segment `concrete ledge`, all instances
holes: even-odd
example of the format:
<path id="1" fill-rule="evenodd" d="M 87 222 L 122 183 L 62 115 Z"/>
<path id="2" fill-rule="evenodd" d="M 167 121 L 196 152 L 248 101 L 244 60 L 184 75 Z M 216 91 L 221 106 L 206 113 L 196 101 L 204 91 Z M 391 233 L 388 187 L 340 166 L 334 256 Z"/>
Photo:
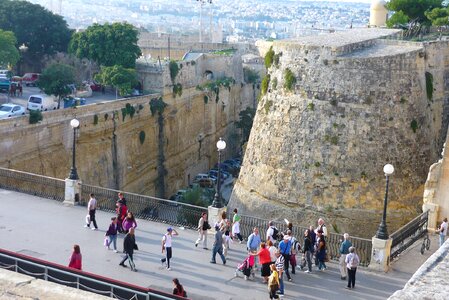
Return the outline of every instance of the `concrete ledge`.
<path id="1" fill-rule="evenodd" d="M 447 279 L 447 275 L 449 272 L 449 239 L 415 272 L 415 273 L 412 277 L 406 284 L 402 290 L 397 291 L 389 298 L 390 300 L 417 299 L 429 299 L 438 300 L 449 299 L 449 292 Z"/>
<path id="2" fill-rule="evenodd" d="M 67 300 L 77 300 L 81 299 L 86 300 L 103 300 L 111 298 L 76 289 L 50 282 L 38 279 L 11 271 L 0 269 L 0 298 L 5 300 L 20 299 L 26 300 L 30 299 L 49 300 L 58 300 L 62 299 Z"/>

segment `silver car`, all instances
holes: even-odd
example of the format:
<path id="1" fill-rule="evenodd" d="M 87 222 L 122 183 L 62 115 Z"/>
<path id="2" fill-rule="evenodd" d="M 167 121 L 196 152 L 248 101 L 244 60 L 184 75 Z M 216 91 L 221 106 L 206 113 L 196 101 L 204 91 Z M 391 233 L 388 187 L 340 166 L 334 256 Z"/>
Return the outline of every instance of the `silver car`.
<path id="1" fill-rule="evenodd" d="M 0 119 L 4 119 L 12 117 L 17 116 L 25 115 L 25 108 L 22 106 L 14 104 L 2 104 L 0 107 Z"/>

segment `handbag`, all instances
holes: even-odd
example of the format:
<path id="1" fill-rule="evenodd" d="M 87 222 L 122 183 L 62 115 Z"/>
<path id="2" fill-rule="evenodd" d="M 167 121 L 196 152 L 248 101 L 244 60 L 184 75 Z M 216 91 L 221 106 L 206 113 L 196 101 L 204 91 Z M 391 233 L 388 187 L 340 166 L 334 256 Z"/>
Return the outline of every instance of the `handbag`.
<path id="1" fill-rule="evenodd" d="M 133 247 L 134 250 L 139 250 L 138 245 L 135 243 Z"/>
<path id="2" fill-rule="evenodd" d="M 107 247 L 109 246 L 109 240 L 108 236 L 105 236 L 104 241 L 104 246 Z"/>
<path id="3" fill-rule="evenodd" d="M 85 219 L 86 223 L 86 224 L 90 224 L 90 216 L 91 215 L 87 214 Z"/>

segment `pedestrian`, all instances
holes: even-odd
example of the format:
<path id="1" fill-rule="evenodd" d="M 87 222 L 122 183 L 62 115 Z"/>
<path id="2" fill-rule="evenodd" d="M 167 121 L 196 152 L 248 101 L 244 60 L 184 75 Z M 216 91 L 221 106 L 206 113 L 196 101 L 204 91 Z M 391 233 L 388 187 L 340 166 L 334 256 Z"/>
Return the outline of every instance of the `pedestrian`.
<path id="1" fill-rule="evenodd" d="M 256 252 L 261 242 L 261 237 L 260 239 L 259 231 L 257 227 L 254 227 L 253 229 L 253 233 L 249 235 L 247 243 L 247 250 L 252 252 Z M 255 270 L 257 267 L 256 262 L 254 265 Z"/>
<path id="2" fill-rule="evenodd" d="M 289 239 L 291 243 L 290 266 L 291 264 L 292 268 L 292 274 L 295 274 L 297 263 L 296 257 L 297 253 L 299 253 L 301 247 L 299 242 L 292 234 L 292 230 L 290 229 L 288 229 L 286 233 L 286 234 Z M 289 223 L 289 228 L 292 228 L 291 223 Z"/>
<path id="3" fill-rule="evenodd" d="M 440 237 L 439 241 L 439 245 L 440 247 L 444 244 L 445 238 L 447 234 L 448 230 L 448 219 L 446 218 L 445 217 L 442 223 L 439 228 L 439 237 Z"/>
<path id="4" fill-rule="evenodd" d="M 289 265 L 291 253 L 291 249 L 292 245 L 288 235 L 284 235 L 283 239 L 279 244 L 279 250 L 281 254 L 284 258 L 284 271 L 289 281 L 291 282 L 292 280 L 291 276 L 289 272 Z"/>
<path id="5" fill-rule="evenodd" d="M 352 247 L 352 243 L 349 240 L 349 235 L 348 233 L 344 233 L 343 238 L 344 236 L 344 239 L 341 243 L 339 251 L 340 252 L 339 265 L 341 276 L 341 280 L 346 280 L 347 278 L 347 272 L 346 261 L 345 259 L 347 254 L 349 254 L 349 248 Z"/>
<path id="6" fill-rule="evenodd" d="M 68 267 L 80 270 L 82 270 L 82 256 L 80 250 L 80 246 L 76 244 L 73 247 L 73 251 L 71 255 Z"/>
<path id="7" fill-rule="evenodd" d="M 307 266 L 307 270 L 303 271 L 306 273 L 311 273 L 312 271 L 312 259 L 314 246 L 310 237 L 310 232 L 311 232 L 308 228 L 304 233 L 304 238 L 303 251 L 305 258 L 305 259 Z"/>
<path id="8" fill-rule="evenodd" d="M 319 229 L 320 230 L 323 232 L 323 236 L 326 237 L 327 237 L 328 232 L 323 218 L 319 218 L 318 221 L 318 225 L 316 229 L 316 233 Z"/>
<path id="9" fill-rule="evenodd" d="M 279 232 L 279 231 L 275 226 L 273 221 L 269 221 L 268 228 L 266 232 L 266 241 L 270 240 L 275 246 L 278 238 Z"/>
<path id="10" fill-rule="evenodd" d="M 132 212 L 128 211 L 128 212 L 123 222 L 122 227 L 124 232 L 127 233 L 131 227 L 135 229 L 137 228 L 137 223 L 134 216 Z"/>
<path id="11" fill-rule="evenodd" d="M 284 285 L 283 278 L 285 261 L 279 250 L 277 250 L 276 253 L 276 257 L 275 266 L 278 273 L 279 281 L 279 295 L 282 296 L 284 295 Z"/>
<path id="12" fill-rule="evenodd" d="M 125 268 L 127 266 L 124 264 L 126 260 L 129 260 L 129 264 L 131 269 L 131 271 L 137 272 L 137 270 L 134 263 L 133 256 L 133 254 L 135 249 L 136 251 L 137 247 L 135 240 L 134 228 L 132 227 L 131 227 L 128 232 L 125 236 L 123 244 L 123 251 L 125 255 L 121 262 L 118 264 Z"/>
<path id="13" fill-rule="evenodd" d="M 207 230 L 211 229 L 211 226 L 209 225 L 206 212 L 204 212 L 201 214 L 201 218 L 199 220 L 197 230 L 198 228 L 199 236 L 195 243 L 195 247 L 197 247 L 199 243 L 199 242 L 203 241 L 202 242 L 203 249 L 208 250 L 207 245 Z"/>
<path id="14" fill-rule="evenodd" d="M 227 252 L 229 248 L 230 235 L 231 225 L 230 227 L 230 222 L 227 218 L 227 215 L 225 211 L 223 211 L 221 217 L 222 219 L 219 224 L 220 228 L 220 230 L 223 234 L 223 252 L 226 258 L 227 255 Z"/>
<path id="15" fill-rule="evenodd" d="M 113 245 L 113 249 L 116 254 L 118 252 L 117 247 L 116 245 L 118 229 L 117 220 L 116 216 L 111 218 L 111 223 L 105 235 L 108 239 L 107 245 L 107 249 L 110 250 L 111 243 Z"/>
<path id="16" fill-rule="evenodd" d="M 222 233 L 218 224 L 216 224 L 215 227 L 215 232 L 216 230 L 215 237 L 215 238 L 212 251 L 212 257 L 210 263 L 215 264 L 216 264 L 216 256 L 217 252 L 219 254 L 224 266 L 226 263 L 226 259 L 223 253 L 223 233 Z"/>
<path id="17" fill-rule="evenodd" d="M 274 244 L 270 241 L 267 242 L 268 249 L 270 253 L 270 260 L 272 264 L 274 264 L 276 260 L 276 256 L 275 254 L 277 250 L 277 248 L 273 245 Z"/>
<path id="18" fill-rule="evenodd" d="M 279 282 L 279 275 L 276 268 L 275 264 L 270 264 L 271 275 L 269 276 L 268 281 L 268 290 L 270 299 L 279 299 L 279 297 L 276 293 L 278 289 L 279 290 L 280 283 Z"/>
<path id="19" fill-rule="evenodd" d="M 118 198 L 119 198 L 117 202 L 119 202 L 125 205 L 126 207 L 127 203 L 127 202 L 125 198 L 123 193 L 121 192 L 118 193 Z"/>
<path id="20" fill-rule="evenodd" d="M 85 226 L 86 228 L 90 228 L 90 223 L 93 223 L 94 227 L 92 227 L 92 230 L 97 230 L 98 228 L 95 217 L 96 209 L 97 205 L 97 201 L 93 193 L 92 194 L 91 192 L 90 197 L 87 207 L 89 217 L 87 221 L 88 221 L 86 225 Z"/>
<path id="21" fill-rule="evenodd" d="M 241 218 L 238 212 L 237 207 L 236 209 L 235 207 L 234 212 L 232 227 L 232 235 L 233 237 L 237 237 L 239 239 L 239 243 L 242 244 L 243 242 L 243 238 L 240 233 L 240 224 Z"/>
<path id="22" fill-rule="evenodd" d="M 123 227 L 123 222 L 127 214 L 128 210 L 126 203 L 126 199 L 124 198 L 123 193 L 119 192 L 118 194 L 119 200 L 117 200 L 116 205 L 117 220 L 118 226 L 118 230 L 121 234 L 122 233 L 124 232 Z"/>
<path id="23" fill-rule="evenodd" d="M 19 81 L 18 84 L 18 95 L 20 98 L 23 94 L 23 88 L 22 81 Z"/>
<path id="24" fill-rule="evenodd" d="M 354 289 L 355 285 L 357 266 L 359 265 L 360 261 L 359 257 L 356 253 L 355 251 L 355 247 L 350 247 L 349 249 L 349 253 L 350 254 L 346 255 L 345 261 L 347 265 L 348 279 L 348 283 L 347 288 L 350 289 Z"/>
<path id="25" fill-rule="evenodd" d="M 183 297 L 187 297 L 187 294 L 182 285 L 180 284 L 178 279 L 176 278 L 175 278 L 172 280 L 174 288 L 173 289 L 173 295 L 175 295 Z"/>
<path id="26" fill-rule="evenodd" d="M 167 233 L 163 236 L 162 241 L 162 253 L 166 252 L 166 257 L 161 259 L 162 266 L 166 265 L 166 269 L 169 271 L 171 270 L 170 265 L 170 260 L 172 257 L 172 238 L 173 236 L 177 236 L 179 235 L 177 231 L 171 227 L 167 227 Z"/>
<path id="27" fill-rule="evenodd" d="M 326 242 L 322 230 L 318 230 L 317 233 L 317 244 L 316 257 L 318 260 L 318 270 L 323 271 L 321 270 L 326 270 L 327 268 L 325 264 L 326 256 Z"/>
<path id="28" fill-rule="evenodd" d="M 270 265 L 272 264 L 270 254 L 270 252 L 266 246 L 266 245 L 265 241 L 260 244 L 260 250 L 256 253 L 251 253 L 250 251 L 250 255 L 257 256 L 259 256 L 259 261 L 261 265 L 261 276 L 263 279 L 263 283 L 267 283 L 268 281 L 268 276 L 270 276 Z"/>

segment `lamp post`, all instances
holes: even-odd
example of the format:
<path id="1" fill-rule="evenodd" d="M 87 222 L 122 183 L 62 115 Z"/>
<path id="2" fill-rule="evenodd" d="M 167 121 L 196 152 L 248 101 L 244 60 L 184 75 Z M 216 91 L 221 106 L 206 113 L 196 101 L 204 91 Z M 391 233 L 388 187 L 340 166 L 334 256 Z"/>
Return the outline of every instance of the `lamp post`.
<path id="1" fill-rule="evenodd" d="M 382 220 L 380 224 L 376 234 L 376 238 L 384 240 L 387 240 L 389 237 L 387 229 L 386 220 L 386 213 L 388 197 L 388 193 L 389 177 L 394 171 L 394 166 L 390 164 L 386 164 L 383 169 L 384 172 L 386 177 L 386 184 L 384 202 L 383 213 Z"/>
<path id="2" fill-rule="evenodd" d="M 218 169 L 217 182 L 216 191 L 212 205 L 212 207 L 217 208 L 222 208 L 223 206 L 221 199 L 220 186 L 221 188 L 221 156 L 222 152 L 226 147 L 226 142 L 220 137 L 218 142 L 216 144 L 218 152 L 218 158 L 219 156 L 218 163 Z"/>
<path id="3" fill-rule="evenodd" d="M 73 129 L 73 137 L 72 156 L 72 165 L 69 176 L 69 179 L 74 180 L 78 180 L 79 178 L 77 172 L 75 161 L 76 154 L 75 156 L 76 148 L 76 129 L 80 128 L 79 127 L 80 123 L 77 119 L 73 119 L 70 121 L 70 125 Z"/>

